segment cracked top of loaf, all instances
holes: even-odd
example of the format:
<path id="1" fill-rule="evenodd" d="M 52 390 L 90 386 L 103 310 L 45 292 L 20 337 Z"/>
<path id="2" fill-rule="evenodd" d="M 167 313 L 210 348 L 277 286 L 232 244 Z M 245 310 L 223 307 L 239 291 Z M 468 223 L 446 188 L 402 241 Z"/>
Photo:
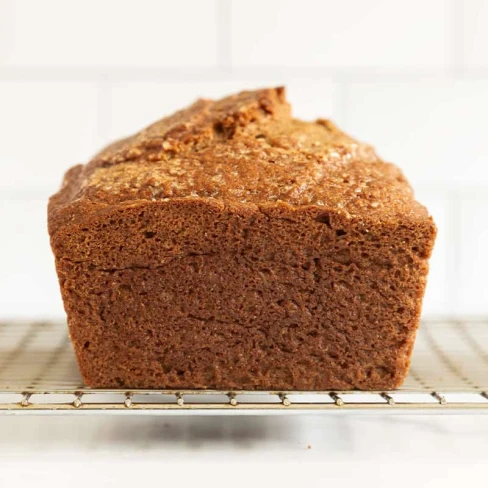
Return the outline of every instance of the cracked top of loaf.
<path id="1" fill-rule="evenodd" d="M 265 205 L 273 202 L 293 206 L 318 206 L 336 210 L 354 218 L 364 215 L 391 216 L 408 215 L 412 218 L 428 218 L 427 210 L 414 200 L 412 190 L 399 168 L 381 160 L 371 146 L 359 142 L 348 136 L 328 120 L 320 119 L 314 122 L 306 122 L 293 118 L 283 87 L 240 92 L 217 101 L 199 100 L 189 107 L 159 121 L 133 136 L 110 145 L 87 164 L 77 166 L 67 173 L 62 190 L 53 198 L 57 208 L 72 206 L 82 201 L 85 210 L 117 205 L 130 205 L 137 201 L 168 201 L 172 199 L 210 199 L 229 204 Z"/>

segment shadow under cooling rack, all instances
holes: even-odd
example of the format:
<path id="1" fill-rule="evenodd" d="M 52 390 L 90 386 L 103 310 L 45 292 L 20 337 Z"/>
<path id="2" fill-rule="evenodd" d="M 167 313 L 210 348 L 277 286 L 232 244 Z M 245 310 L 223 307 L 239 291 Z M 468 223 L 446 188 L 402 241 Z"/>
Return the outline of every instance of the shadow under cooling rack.
<path id="1" fill-rule="evenodd" d="M 473 411 L 488 413 L 488 321 L 439 320 L 424 322 L 419 330 L 409 375 L 403 387 L 397 390 L 372 392 L 355 391 L 299 392 L 291 391 L 271 392 L 196 390 L 173 391 L 165 390 L 92 390 L 84 387 L 79 376 L 65 324 L 52 322 L 12 323 L 0 323 L 0 413 L 123 413 L 127 414 L 156 413 L 240 413 L 275 413 L 377 411 L 402 413 L 424 411 L 434 412 Z"/>

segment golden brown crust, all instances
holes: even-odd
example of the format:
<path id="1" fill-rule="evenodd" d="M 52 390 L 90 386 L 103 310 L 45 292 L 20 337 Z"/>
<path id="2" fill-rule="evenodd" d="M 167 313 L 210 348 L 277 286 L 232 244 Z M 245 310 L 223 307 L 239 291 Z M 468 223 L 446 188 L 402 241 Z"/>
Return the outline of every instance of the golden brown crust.
<path id="1" fill-rule="evenodd" d="M 345 134 L 329 121 L 320 119 L 314 123 L 293 119 L 282 87 L 241 93 L 219 101 L 199 100 L 190 107 L 162 120 L 133 136 L 112 144 L 99 154 L 74 178 L 69 174 L 70 196 L 62 202 L 65 207 L 72 202 L 86 210 L 84 202 L 91 202 L 90 208 L 109 205 L 118 205 L 139 200 L 162 201 L 173 198 L 192 198 L 215 199 L 223 202 L 260 204 L 281 201 L 293 206 L 312 205 L 341 210 L 353 216 L 374 214 L 380 218 L 407 212 L 421 219 L 428 217 L 425 209 L 415 202 L 410 186 L 398 168 L 381 160 L 370 146 L 359 143 Z"/>

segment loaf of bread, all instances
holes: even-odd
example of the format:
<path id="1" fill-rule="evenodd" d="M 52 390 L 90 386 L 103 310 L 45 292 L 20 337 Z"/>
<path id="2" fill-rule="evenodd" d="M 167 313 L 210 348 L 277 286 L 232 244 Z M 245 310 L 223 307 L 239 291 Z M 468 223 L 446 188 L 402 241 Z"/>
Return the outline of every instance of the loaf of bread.
<path id="1" fill-rule="evenodd" d="M 327 120 L 305 122 L 292 118 L 283 88 L 243 92 L 218 101 L 200 100 L 131 137 L 112 144 L 88 163 L 68 170 L 62 188 L 49 202 L 49 230 L 71 337 L 81 373 L 87 386 L 103 388 L 191 388 L 277 390 L 387 390 L 397 388 L 406 376 L 416 332 L 436 228 L 426 209 L 415 200 L 411 188 L 399 168 L 380 159 L 372 147 L 356 142 Z"/>

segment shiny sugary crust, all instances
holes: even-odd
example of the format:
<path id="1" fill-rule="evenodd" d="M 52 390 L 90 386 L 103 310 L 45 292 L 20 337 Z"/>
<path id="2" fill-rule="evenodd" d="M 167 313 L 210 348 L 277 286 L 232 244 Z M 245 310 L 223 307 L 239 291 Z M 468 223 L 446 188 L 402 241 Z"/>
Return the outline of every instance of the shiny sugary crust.
<path id="1" fill-rule="evenodd" d="M 138 134 L 109 146 L 86 165 L 73 167 L 66 175 L 62 189 L 50 199 L 49 229 L 73 344 L 85 382 L 93 387 L 277 389 L 390 389 L 399 385 L 406 374 L 419 317 L 430 255 L 437 231 L 425 208 L 415 201 L 412 190 L 399 169 L 381 160 L 370 146 L 358 143 L 324 119 L 309 124 L 292 118 L 282 88 L 245 92 L 217 101 L 199 100 L 192 106 L 158 122 Z"/>
<path id="2" fill-rule="evenodd" d="M 272 202 L 283 202 L 293 206 L 314 205 L 333 208 L 353 216 L 368 215 L 385 216 L 411 214 L 413 218 L 427 218 L 427 211 L 414 200 L 412 189 L 397 166 L 382 161 L 371 147 L 356 141 L 345 134 L 329 121 L 321 119 L 313 123 L 293 119 L 282 88 L 241 93 L 218 101 L 199 100 L 190 107 L 160 121 L 132 137 L 116 142 L 97 155 L 88 165 L 68 174 L 62 196 L 55 197 L 64 211 L 67 204 L 74 208 L 69 218 L 76 218 L 76 207 L 83 207 L 82 217 L 89 201 L 95 210 L 110 205 L 123 205 L 137 200 L 164 201 L 174 198 L 212 199 L 229 203 L 262 204 Z"/>

